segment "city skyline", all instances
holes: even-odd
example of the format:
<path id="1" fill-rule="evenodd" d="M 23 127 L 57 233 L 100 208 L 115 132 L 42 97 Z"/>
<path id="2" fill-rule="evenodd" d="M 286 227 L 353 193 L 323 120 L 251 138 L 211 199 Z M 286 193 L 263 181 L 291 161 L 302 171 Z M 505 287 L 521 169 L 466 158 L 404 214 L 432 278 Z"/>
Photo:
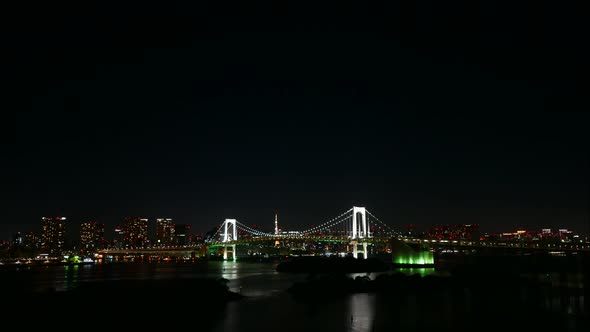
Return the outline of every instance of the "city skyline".
<path id="1" fill-rule="evenodd" d="M 0 239 L 0 241 L 12 241 L 15 235 L 19 234 L 22 236 L 32 232 L 39 235 L 43 232 L 43 223 L 47 220 L 51 219 L 60 220 L 65 224 L 65 233 L 68 241 L 78 241 L 79 237 L 83 237 L 82 230 L 85 224 L 95 224 L 102 225 L 105 240 L 112 241 L 117 235 L 118 228 L 124 227 L 128 219 L 146 220 L 147 235 L 150 240 L 157 240 L 161 237 L 157 234 L 162 231 L 157 224 L 161 222 L 168 223 L 173 229 L 175 225 L 192 228 L 195 224 L 188 223 L 176 222 L 174 218 L 160 216 L 156 217 L 140 216 L 125 216 L 120 218 L 117 222 L 105 223 L 95 219 L 89 218 L 80 221 L 64 216 L 45 216 L 40 218 L 40 223 L 32 228 L 6 232 L 9 236 Z M 407 224 L 401 225 L 387 225 L 393 227 L 392 229 L 401 234 L 412 232 L 416 234 L 426 234 L 435 229 L 442 227 L 452 227 L 463 225 L 476 225 L 482 236 L 486 234 L 494 235 L 519 231 L 534 232 L 540 233 L 549 231 L 555 235 L 564 230 L 585 236 L 590 234 L 582 229 L 574 229 L 565 224 L 561 224 L 552 226 L 546 225 L 531 225 L 526 227 L 515 225 L 511 228 L 493 230 L 476 222 L 466 224 L 456 223 L 434 223 L 426 225 Z M 273 210 L 272 223 L 268 225 L 262 222 L 249 224 L 260 230 L 271 233 L 277 232 L 296 231 L 322 223 L 311 223 L 288 226 L 283 225 L 278 222 L 278 218 L 277 209 Z M 219 222 L 211 227 L 203 229 L 191 229 L 191 235 L 204 235 L 219 226 L 223 222 Z"/>
<path id="2" fill-rule="evenodd" d="M 588 295 L 590 256 L 590 162 L 588 89 L 581 84 L 587 59 L 580 50 L 586 38 L 578 5 L 565 1 L 392 0 L 286 1 L 89 2 L 6 2 L 2 8 L 0 55 L 0 213 L 0 277 L 5 325 L 52 331 L 66 327 L 110 330 L 128 325 L 135 329 L 196 330 L 200 332 L 476 331 L 480 329 L 530 331 L 588 331 L 590 314 Z"/>
<path id="3" fill-rule="evenodd" d="M 477 222 L 496 231 L 519 226 L 567 227 L 587 233 L 590 222 L 587 129 L 587 99 L 578 83 L 579 66 L 574 47 L 584 38 L 564 15 L 569 9 L 542 3 L 536 10 L 515 2 L 479 9 L 477 5 L 428 3 L 429 10 L 389 1 L 367 4 L 321 6 L 311 11 L 282 3 L 272 10 L 245 6 L 230 12 L 220 4 L 133 7 L 122 3 L 116 10 L 82 4 L 77 15 L 68 15 L 70 7 L 51 3 L 39 8 L 45 15 L 24 15 L 14 22 L 4 20 L 9 28 L 3 46 L 3 73 L 0 78 L 0 106 L 3 116 L 0 199 L 3 207 L 0 228 L 1 239 L 16 230 L 35 227 L 42 216 L 68 216 L 74 219 L 96 219 L 109 225 L 125 215 L 168 216 L 202 230 L 227 217 L 272 225 L 274 208 L 285 226 L 324 221 L 353 205 L 366 206 L 394 225 Z"/>

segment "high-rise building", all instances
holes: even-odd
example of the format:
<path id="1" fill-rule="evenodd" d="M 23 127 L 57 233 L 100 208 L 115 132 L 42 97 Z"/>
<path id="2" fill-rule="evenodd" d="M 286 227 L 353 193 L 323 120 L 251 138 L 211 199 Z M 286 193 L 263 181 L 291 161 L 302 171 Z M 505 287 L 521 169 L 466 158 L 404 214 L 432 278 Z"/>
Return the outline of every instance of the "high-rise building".
<path id="1" fill-rule="evenodd" d="M 190 226 L 185 224 L 178 224 L 174 226 L 174 233 L 176 240 L 176 245 L 181 246 L 185 246 L 189 244 L 190 230 Z"/>
<path id="2" fill-rule="evenodd" d="M 197 233 L 195 234 L 191 234 L 189 242 L 189 245 L 198 245 L 203 243 L 204 239 L 204 237 L 202 233 Z"/>
<path id="3" fill-rule="evenodd" d="M 57 256 L 61 255 L 61 252 L 65 249 L 66 231 L 65 217 L 42 217 L 41 252 L 53 256 Z"/>
<path id="4" fill-rule="evenodd" d="M 104 240 L 104 224 L 93 221 L 81 223 L 80 234 L 80 248 L 83 253 L 91 253 L 103 248 Z"/>
<path id="5" fill-rule="evenodd" d="M 13 239 L 12 244 L 14 246 L 19 247 L 23 246 L 23 242 L 24 242 L 22 234 L 19 232 L 17 232 L 17 233 L 13 235 Z"/>
<path id="6" fill-rule="evenodd" d="M 480 239 L 480 228 L 479 224 L 458 224 L 460 225 L 455 225 L 454 234 L 456 239 L 466 240 L 477 241 Z"/>
<path id="7" fill-rule="evenodd" d="M 458 240 L 477 241 L 480 239 L 480 235 L 479 224 L 456 224 L 454 225 L 436 225 L 429 230 L 427 234 L 427 238 L 435 239 Z"/>
<path id="8" fill-rule="evenodd" d="M 175 226 L 172 219 L 168 218 L 156 218 L 156 233 L 155 231 L 156 238 L 156 246 L 169 246 L 174 244 L 175 234 Z"/>
<path id="9" fill-rule="evenodd" d="M 24 241 L 24 247 L 30 249 L 34 250 L 38 250 L 41 246 L 41 238 L 38 234 L 38 233 L 31 231 L 30 231 L 25 234 Z"/>
<path id="10" fill-rule="evenodd" d="M 125 228 L 122 226 L 116 226 L 114 230 L 113 240 L 112 245 L 113 248 L 117 248 L 120 249 L 125 247 Z"/>
<path id="11" fill-rule="evenodd" d="M 560 229 L 558 230 L 559 234 L 559 239 L 563 242 L 571 242 L 573 239 L 574 234 L 573 231 L 566 229 Z"/>
<path id="12" fill-rule="evenodd" d="M 125 228 L 124 240 L 125 246 L 131 248 L 142 248 L 146 246 L 149 242 L 148 237 L 148 219 L 135 217 L 127 217 L 123 219 L 124 223 L 124 230 Z"/>

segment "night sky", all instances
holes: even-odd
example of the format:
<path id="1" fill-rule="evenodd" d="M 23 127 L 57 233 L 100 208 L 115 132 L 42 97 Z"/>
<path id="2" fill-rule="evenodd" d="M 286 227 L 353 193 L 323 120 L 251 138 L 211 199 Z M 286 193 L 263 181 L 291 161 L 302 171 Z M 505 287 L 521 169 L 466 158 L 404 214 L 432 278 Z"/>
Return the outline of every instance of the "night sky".
<path id="1" fill-rule="evenodd" d="M 278 209 L 280 226 L 289 230 L 324 222 L 356 205 L 365 207 L 386 223 L 404 231 L 408 223 L 420 226 L 461 223 L 480 223 L 482 231 L 511 231 L 520 228 L 562 227 L 588 233 L 589 215 L 589 154 L 587 142 L 588 94 L 577 85 L 582 57 L 578 49 L 583 40 L 573 5 L 558 1 L 431 1 L 412 2 L 384 1 L 340 1 L 319 6 L 294 1 L 258 2 L 193 1 L 180 6 L 167 2 L 109 6 L 102 4 L 35 4 L 35 8 L 5 8 L 2 13 L 0 95 L 2 122 L 0 239 L 8 239 L 16 231 L 40 230 L 41 216 L 67 216 L 73 232 L 81 221 L 94 220 L 106 223 L 107 239 L 123 216 L 170 217 L 203 233 L 229 217 L 272 230 L 274 209 Z"/>

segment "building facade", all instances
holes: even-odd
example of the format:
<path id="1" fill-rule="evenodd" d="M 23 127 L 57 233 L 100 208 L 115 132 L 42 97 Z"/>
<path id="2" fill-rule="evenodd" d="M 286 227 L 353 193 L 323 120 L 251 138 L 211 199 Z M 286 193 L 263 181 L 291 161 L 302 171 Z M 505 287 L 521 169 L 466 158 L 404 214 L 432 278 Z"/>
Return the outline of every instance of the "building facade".
<path id="1" fill-rule="evenodd" d="M 80 251 L 85 254 L 89 254 L 95 252 L 100 249 L 104 249 L 104 224 L 93 221 L 89 221 L 81 224 L 80 231 Z"/>
<path id="2" fill-rule="evenodd" d="M 50 256 L 60 256 L 62 251 L 65 249 L 66 233 L 66 217 L 42 217 L 41 248 L 41 252 Z"/>
<path id="3" fill-rule="evenodd" d="M 156 218 L 155 246 L 170 246 L 175 244 L 175 226 L 172 219 L 168 218 Z"/>
<path id="4" fill-rule="evenodd" d="M 145 248 L 149 244 L 148 233 L 148 219 L 144 218 L 132 217 L 126 217 L 123 221 L 125 233 L 124 234 L 124 243 L 125 247 L 134 249 L 139 248 Z"/>

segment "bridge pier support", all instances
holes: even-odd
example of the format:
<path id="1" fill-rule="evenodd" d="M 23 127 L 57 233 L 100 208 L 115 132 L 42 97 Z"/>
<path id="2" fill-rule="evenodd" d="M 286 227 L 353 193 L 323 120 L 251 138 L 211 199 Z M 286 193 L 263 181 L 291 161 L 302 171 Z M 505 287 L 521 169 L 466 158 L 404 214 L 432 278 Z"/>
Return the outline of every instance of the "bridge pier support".
<path id="1" fill-rule="evenodd" d="M 368 243 L 366 242 L 362 242 L 360 243 L 356 241 L 352 241 L 351 243 L 353 248 L 353 256 L 354 258 L 358 258 L 358 254 L 361 253 L 363 254 L 363 258 L 366 259 L 368 258 Z M 360 249 L 359 247 L 360 245 Z"/>
<path id="2" fill-rule="evenodd" d="M 233 260 L 236 261 L 237 257 L 236 256 L 236 244 L 232 244 L 230 245 L 224 245 L 223 259 L 226 260 L 228 259 L 228 247 L 231 248 L 231 255 Z"/>
<path id="3" fill-rule="evenodd" d="M 233 260 L 236 261 L 236 244 L 227 244 L 232 241 L 237 241 L 238 237 L 237 229 L 236 225 L 237 221 L 236 219 L 225 219 L 223 226 L 225 227 L 223 237 L 224 248 L 223 253 L 223 259 L 227 261 L 228 255 L 228 247 L 232 249 L 231 251 Z"/>
<path id="4" fill-rule="evenodd" d="M 371 237 L 369 224 L 366 215 L 366 209 L 363 207 L 358 207 L 354 206 L 352 210 L 352 225 L 351 244 L 353 247 L 352 249 L 354 258 L 358 258 L 358 254 L 362 252 L 364 259 L 368 259 L 368 244 L 367 239 Z"/>

